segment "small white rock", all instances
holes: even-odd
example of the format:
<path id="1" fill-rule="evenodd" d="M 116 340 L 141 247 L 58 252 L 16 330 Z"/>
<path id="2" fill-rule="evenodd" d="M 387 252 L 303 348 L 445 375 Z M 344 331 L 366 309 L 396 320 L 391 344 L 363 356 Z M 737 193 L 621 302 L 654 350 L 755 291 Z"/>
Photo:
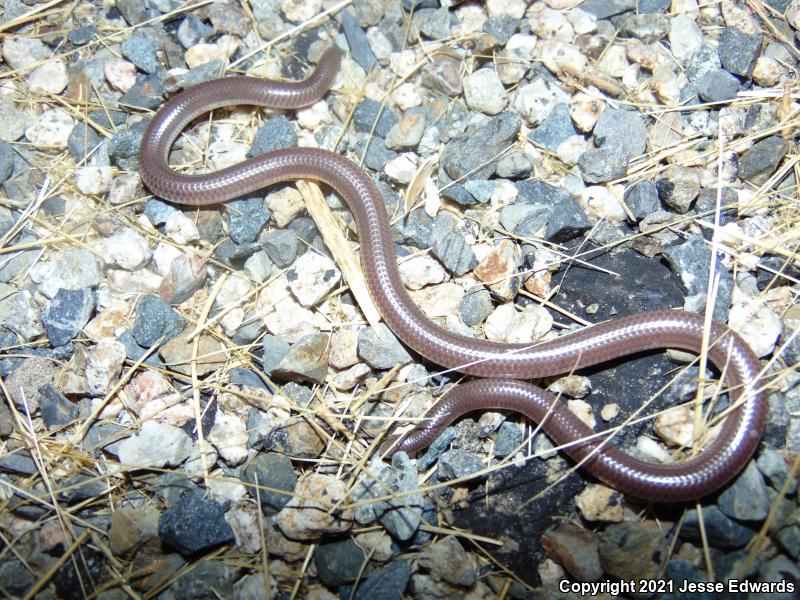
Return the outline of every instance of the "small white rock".
<path id="1" fill-rule="evenodd" d="M 589 484 L 582 492 L 575 497 L 576 504 L 584 519 L 591 522 L 608 522 L 617 523 L 623 521 L 623 511 L 622 498 L 619 492 L 601 484 Z"/>
<path id="2" fill-rule="evenodd" d="M 680 14 L 671 18 L 671 25 L 669 34 L 670 48 L 673 55 L 680 64 L 684 64 L 692 55 L 704 42 L 703 34 L 696 22 L 694 17 L 688 14 Z"/>
<path id="3" fill-rule="evenodd" d="M 322 10 L 322 0 L 283 0 L 281 3 L 281 9 L 287 20 L 293 23 L 300 23 L 309 20 Z"/>
<path id="4" fill-rule="evenodd" d="M 599 95 L 590 95 L 580 90 L 570 100 L 570 115 L 573 122 L 580 131 L 587 132 L 592 131 L 599 117 L 605 109 L 606 105 Z"/>
<path id="5" fill-rule="evenodd" d="M 51 50 L 39 39 L 35 37 L 7 37 L 3 43 L 3 57 L 8 65 L 14 70 L 25 69 L 34 64 L 48 59 L 52 54 Z"/>
<path id="6" fill-rule="evenodd" d="M 654 421 L 653 428 L 656 434 L 665 442 L 673 446 L 691 448 L 694 444 L 695 429 L 694 425 L 695 421 L 695 412 L 688 406 L 674 406 L 660 413 Z"/>
<path id="7" fill-rule="evenodd" d="M 113 179 L 112 167 L 108 166 L 86 166 L 78 169 L 76 174 L 75 181 L 77 187 L 82 193 L 99 195 L 109 191 L 111 187 Z"/>
<path id="8" fill-rule="evenodd" d="M 108 393 L 116 382 L 116 380 L 120 373 L 126 356 L 125 348 L 122 343 L 113 338 L 102 338 L 94 348 L 87 353 L 85 375 L 88 392 L 94 396 L 102 396 Z"/>
<path id="9" fill-rule="evenodd" d="M 608 187 L 596 185 L 585 188 L 578 197 L 579 202 L 586 211 L 589 216 L 605 219 L 613 223 L 619 223 L 624 221 L 628 217 L 619 199 Z"/>
<path id="10" fill-rule="evenodd" d="M 346 369 L 358 363 L 359 359 L 357 354 L 358 338 L 358 329 L 348 328 L 338 328 L 333 331 L 330 339 L 329 356 L 329 364 L 338 369 Z"/>
<path id="11" fill-rule="evenodd" d="M 118 453 L 120 464 L 130 467 L 152 467 L 177 466 L 189 457 L 192 450 L 192 439 L 180 428 L 152 421 L 145 421 L 140 431 L 133 436 L 122 441 L 119 446 Z"/>
<path id="12" fill-rule="evenodd" d="M 128 91 L 136 84 L 136 67 L 128 61 L 122 60 L 111 60 L 104 65 L 104 74 L 111 87 L 123 93 Z"/>
<path id="13" fill-rule="evenodd" d="M 102 252 L 105 262 L 129 271 L 134 271 L 142 267 L 149 261 L 152 254 L 147 239 L 132 228 L 123 228 L 110 237 L 104 240 L 102 244 Z"/>
<path id="14" fill-rule="evenodd" d="M 236 466 L 244 462 L 248 455 L 248 436 L 246 424 L 237 416 L 224 414 L 218 411 L 215 418 L 214 424 L 208 436 L 208 441 L 213 444 L 224 461 L 230 466 Z"/>
<path id="15" fill-rule="evenodd" d="M 504 15 L 509 16 L 515 19 L 521 19 L 524 15 L 527 8 L 527 3 L 523 0 L 487 0 L 485 4 L 489 16 L 499 16 Z"/>
<path id="16" fill-rule="evenodd" d="M 609 421 L 615 418 L 619 415 L 620 411 L 620 406 L 615 403 L 609 403 L 604 405 L 601 409 L 600 414 L 601 418 L 605 421 Z"/>
<path id="17" fill-rule="evenodd" d="M 288 186 L 269 194 L 266 198 L 265 201 L 269 209 L 272 213 L 272 218 L 279 228 L 283 228 L 298 216 L 305 208 L 302 196 L 295 186 Z"/>
<path id="18" fill-rule="evenodd" d="M 165 232 L 168 238 L 179 244 L 185 244 L 199 239 L 199 232 L 196 225 L 182 211 L 175 211 L 168 216 L 165 223 Z"/>
<path id="19" fill-rule="evenodd" d="M 736 286 L 733 295 L 733 300 L 728 319 L 729 326 L 743 337 L 757 356 L 762 357 L 770 355 L 775 348 L 775 344 L 783 329 L 781 319 L 770 306 L 760 299 L 747 296 Z"/>
<path id="20" fill-rule="evenodd" d="M 286 275 L 290 289 L 301 305 L 308 307 L 315 305 L 333 289 L 337 286 L 341 279 L 341 272 L 333 261 L 326 256 L 317 253 L 312 250 L 308 250 L 296 260 Z"/>
<path id="21" fill-rule="evenodd" d="M 308 107 L 297 110 L 296 113 L 298 124 L 305 129 L 311 131 L 315 131 L 322 125 L 332 122 L 332 116 L 327 104 L 323 99 Z"/>
<path id="22" fill-rule="evenodd" d="M 401 278 L 405 286 L 409 289 L 414 290 L 418 290 L 428 285 L 441 283 L 445 280 L 447 275 L 445 270 L 441 263 L 434 258 L 428 255 L 418 255 L 402 262 L 398 266 Z"/>
<path id="23" fill-rule="evenodd" d="M 68 114 L 58 109 L 46 109 L 37 119 L 25 132 L 26 137 L 34 147 L 45 150 L 50 149 L 63 149 L 67 147 L 68 138 L 74 126 L 74 122 Z"/>
<path id="24" fill-rule="evenodd" d="M 489 316 L 484 325 L 484 330 L 487 338 L 493 341 L 508 343 L 520 343 L 538 341 L 552 328 L 553 318 L 544 307 L 537 304 L 528 305 L 520 312 L 512 302 L 498 306 Z"/>
<path id="25" fill-rule="evenodd" d="M 495 115 L 501 112 L 506 106 L 508 102 L 507 93 L 494 69 L 485 68 L 480 69 L 465 77 L 463 81 L 463 87 L 466 104 L 473 110 L 489 115 Z"/>
<path id="26" fill-rule="evenodd" d="M 52 60 L 38 67 L 32 71 L 28 78 L 28 87 L 31 92 L 38 93 L 47 93 L 55 95 L 60 94 L 66 87 L 68 82 L 66 64 L 61 60 Z"/>
<path id="27" fill-rule="evenodd" d="M 777 61 L 770 57 L 764 56 L 759 56 L 756 62 L 753 72 L 753 79 L 757 84 L 765 87 L 769 87 L 777 85 L 785 73 L 784 67 Z"/>
<path id="28" fill-rule="evenodd" d="M 411 182 L 416 172 L 417 166 L 417 156 L 413 153 L 407 152 L 401 154 L 388 162 L 384 165 L 384 170 L 389 178 L 398 183 L 405 185 Z"/>
<path id="29" fill-rule="evenodd" d="M 588 426 L 592 429 L 594 429 L 596 422 L 593 412 L 592 406 L 585 401 L 575 399 L 577 400 L 568 400 L 566 404 L 569 410 Z"/>

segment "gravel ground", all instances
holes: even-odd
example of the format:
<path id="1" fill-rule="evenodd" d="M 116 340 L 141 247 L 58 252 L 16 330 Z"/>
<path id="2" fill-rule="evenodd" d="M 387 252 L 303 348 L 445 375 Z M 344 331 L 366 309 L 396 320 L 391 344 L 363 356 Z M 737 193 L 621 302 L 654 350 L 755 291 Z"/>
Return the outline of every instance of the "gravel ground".
<path id="1" fill-rule="evenodd" d="M 796 475 L 800 461 L 800 363 L 797 238 L 800 1 L 757 0 L 699 3 L 695 0 L 489 0 L 485 3 L 430 0 L 320 0 L 47 2 L 7 0 L 0 12 L 0 596 L 15 598 L 364 598 L 573 598 L 580 590 L 604 597 L 795 599 L 800 580 L 800 510 Z M 248 197 L 201 209 L 177 206 L 149 194 L 138 174 L 139 142 L 154 111 L 172 94 L 201 81 L 234 74 L 300 80 L 331 44 L 346 56 L 331 92 L 313 106 L 290 112 L 235 106 L 194 122 L 174 145 L 170 164 L 188 173 L 215 170 L 276 149 L 301 145 L 332 149 L 363 165 L 386 200 L 404 284 L 428 316 L 454 332 L 502 342 L 536 342 L 618 316 L 667 307 L 710 312 L 740 333 L 763 360 L 770 399 L 769 423 L 757 455 L 729 487 L 697 504 L 648 505 L 609 489 L 582 472 L 518 414 L 485 413 L 460 420 L 419 456 L 381 460 L 372 441 L 417 419 L 460 379 L 405 348 L 379 321 L 344 258 L 358 251 L 353 219 L 335 193 L 306 184 L 279 184 Z M 675 461 L 691 454 L 699 436 L 692 404 L 702 372 L 684 355 L 656 352 L 542 382 L 597 431 L 622 425 L 614 443 L 649 461 Z M 728 397 L 706 384 L 704 416 L 724 411 Z M 644 402 L 651 418 L 627 424 Z"/>

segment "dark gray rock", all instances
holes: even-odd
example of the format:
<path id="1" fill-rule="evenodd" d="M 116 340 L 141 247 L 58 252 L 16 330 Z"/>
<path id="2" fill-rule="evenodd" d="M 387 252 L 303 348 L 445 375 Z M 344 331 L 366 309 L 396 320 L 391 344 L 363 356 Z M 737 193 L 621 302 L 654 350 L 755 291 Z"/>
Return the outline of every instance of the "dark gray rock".
<path id="1" fill-rule="evenodd" d="M 104 555 L 100 551 L 84 544 L 75 551 L 81 560 L 67 560 L 57 571 L 52 578 L 52 582 L 56 589 L 58 597 L 67 600 L 82 600 L 92 593 L 100 579 L 106 562 Z"/>
<path id="2" fill-rule="evenodd" d="M 717 501 L 718 508 L 728 516 L 740 521 L 759 521 L 765 519 L 770 509 L 770 499 L 768 495 L 764 480 L 755 463 L 751 462 L 739 476 L 720 495 Z"/>
<path id="3" fill-rule="evenodd" d="M 453 449 L 445 452 L 439 457 L 437 473 L 437 476 L 440 481 L 447 481 L 463 477 L 468 476 L 481 470 L 486 466 L 483 460 L 477 455 L 471 452 L 460 449 Z"/>
<path id="4" fill-rule="evenodd" d="M 448 270 L 457 275 L 463 275 L 477 266 L 477 260 L 471 246 L 467 242 L 465 237 L 460 229 L 458 220 L 452 215 L 444 212 L 439 212 L 434 220 L 431 236 L 431 248 L 434 254 Z"/>
<path id="5" fill-rule="evenodd" d="M 443 431 L 427 448 L 422 456 L 417 459 L 417 470 L 424 471 L 431 467 L 448 448 L 456 436 L 456 427 L 450 426 Z"/>
<path id="6" fill-rule="evenodd" d="M 0 140 L 0 183 L 4 182 L 12 175 L 14 168 L 14 164 L 17 156 L 12 147 L 11 144 L 4 140 Z"/>
<path id="7" fill-rule="evenodd" d="M 720 36 L 719 43 L 719 53 L 722 66 L 725 70 L 732 74 L 747 78 L 751 77 L 763 38 L 761 33 L 752 35 L 747 34 L 735 27 L 731 26 L 725 28 Z"/>
<path id="8" fill-rule="evenodd" d="M 646 44 L 651 44 L 667 36 L 670 30 L 671 21 L 667 15 L 656 13 L 634 14 L 626 18 L 624 30 L 631 36 L 639 39 Z"/>
<path id="9" fill-rule="evenodd" d="M 4 400 L 3 402 L 0 402 L 0 438 L 6 438 L 14 431 L 14 424 L 12 415 Z"/>
<path id="10" fill-rule="evenodd" d="M 192 568 L 191 572 L 178 579 L 169 589 L 174 594 L 173 598 L 177 599 L 208 600 L 218 600 L 222 598 L 235 598 L 233 587 L 234 572 L 231 568 L 217 560 L 205 560 L 199 562 Z"/>
<path id="11" fill-rule="evenodd" d="M 520 445 L 522 441 L 522 432 L 516 424 L 505 420 L 500 426 L 494 445 L 494 454 L 496 458 L 504 458 L 516 450 Z"/>
<path id="12" fill-rule="evenodd" d="M 739 159 L 739 176 L 744 180 L 769 177 L 776 169 L 789 150 L 790 144 L 780 136 L 770 136 L 758 142 L 745 152 Z"/>
<path id="13" fill-rule="evenodd" d="M 506 230 L 522 237 L 535 237 L 542 234 L 546 240 L 558 242 L 568 241 L 588 230 L 591 225 L 583 209 L 569 193 L 540 180 L 527 180 L 516 184 L 518 195 L 516 202 L 505 207 L 500 213 L 500 222 Z"/>
<path id="14" fill-rule="evenodd" d="M 264 372 L 271 375 L 273 369 L 284 359 L 290 348 L 290 344 L 281 338 L 267 333 L 262 340 L 262 367 Z"/>
<path id="15" fill-rule="evenodd" d="M 624 200 L 634 217 L 638 221 L 651 214 L 660 208 L 660 204 L 658 192 L 654 183 L 650 181 L 640 181 L 625 191 Z"/>
<path id="16" fill-rule="evenodd" d="M 756 464 L 759 470 L 766 478 L 769 484 L 774 490 L 780 491 L 783 487 L 788 477 L 792 477 L 787 487 L 787 493 L 794 494 L 797 489 L 797 480 L 791 474 L 787 460 L 781 453 L 772 447 L 767 445 L 762 445 Z"/>
<path id="17" fill-rule="evenodd" d="M 548 116 L 536 127 L 528 134 L 528 139 L 536 145 L 549 150 L 553 152 L 557 152 L 558 147 L 570 137 L 575 135 L 579 135 L 579 131 L 574 126 L 570 114 L 569 106 L 565 103 L 561 103 L 554 106 Z"/>
<path id="18" fill-rule="evenodd" d="M 95 308 L 95 300 L 93 292 L 87 288 L 76 290 L 68 290 L 61 287 L 56 294 L 52 301 L 48 310 L 43 314 L 42 319 L 47 337 L 52 347 L 58 347 L 63 345 L 74 338 L 78 333 L 88 322 Z"/>
<path id="19" fill-rule="evenodd" d="M 666 12 L 668 8 L 672 5 L 672 0 L 638 0 L 637 5 L 637 10 L 639 14 L 661 13 Z"/>
<path id="20" fill-rule="evenodd" d="M 147 352 L 149 348 L 145 348 L 137 343 L 130 330 L 126 330 L 116 338 L 124 345 L 127 358 L 133 361 L 139 361 Z M 152 352 L 142 361 L 146 364 L 159 368 L 165 367 L 159 357 L 157 352 Z"/>
<path id="21" fill-rule="evenodd" d="M 431 242 L 433 226 L 433 220 L 422 208 L 410 211 L 401 225 L 394 225 L 400 232 L 404 241 L 420 249 L 426 249 L 431 247 Z"/>
<path id="22" fill-rule="evenodd" d="M 607 182 L 622 177 L 626 173 L 630 156 L 624 146 L 613 144 L 608 144 L 602 148 L 588 149 L 580 156 L 577 164 L 583 179 L 589 183 L 598 183 Z"/>
<path id="23" fill-rule="evenodd" d="M 520 150 L 514 150 L 503 157 L 497 164 L 496 175 L 501 178 L 516 179 L 528 176 L 531 170 L 531 164 L 524 151 Z"/>
<path id="24" fill-rule="evenodd" d="M 417 10 L 427 8 L 438 8 L 440 4 L 438 0 L 402 0 L 402 4 L 403 8 L 407 11 Z"/>
<path id="25" fill-rule="evenodd" d="M 366 556 L 363 550 L 351 538 L 344 540 L 320 544 L 313 553 L 319 579 L 326 585 L 334 588 L 353 581 L 358 577 L 364 563 Z"/>
<path id="26" fill-rule="evenodd" d="M 119 0 L 114 4 L 129 25 L 136 25 L 157 17 L 159 16 L 157 9 L 148 3 L 144 3 L 139 0 Z"/>
<path id="27" fill-rule="evenodd" d="M 606 573 L 623 580 L 632 579 L 647 579 L 656 577 L 660 574 L 663 562 L 668 555 L 668 544 L 664 535 L 657 530 L 650 527 L 641 522 L 630 521 L 608 526 L 600 535 L 600 542 L 598 548 L 601 566 Z"/>
<path id="28" fill-rule="evenodd" d="M 463 184 L 464 189 L 481 204 L 488 204 L 495 189 L 495 180 L 489 180 L 471 179 Z"/>
<path id="29" fill-rule="evenodd" d="M 155 42 L 151 37 L 139 32 L 135 32 L 123 42 L 121 46 L 122 55 L 139 69 L 146 73 L 151 74 L 156 73 L 160 67 L 156 53 L 158 48 Z"/>
<path id="30" fill-rule="evenodd" d="M 294 342 L 280 362 L 272 370 L 273 376 L 282 379 L 290 379 L 300 381 L 309 381 L 313 383 L 323 383 L 328 372 L 327 355 L 326 351 L 329 343 L 329 335 L 321 333 L 312 333 L 306 335 Z"/>
<path id="31" fill-rule="evenodd" d="M 108 492 L 108 487 L 106 482 L 96 476 L 82 474 L 70 478 L 63 482 L 59 487 L 58 496 L 58 500 L 69 505 L 102 495 Z"/>
<path id="32" fill-rule="evenodd" d="M 181 73 L 166 75 L 163 82 L 165 91 L 174 92 L 192 87 L 203 82 L 219 78 L 220 73 L 224 71 L 225 64 L 219 59 L 214 59 L 208 62 Z"/>
<path id="33" fill-rule="evenodd" d="M 737 523 L 729 518 L 715 505 L 703 507 L 703 523 L 707 539 L 710 546 L 721 549 L 734 549 L 744 547 L 756 533 L 752 530 Z M 686 513 L 679 535 L 682 539 L 699 543 L 701 539 L 697 510 L 693 508 Z"/>
<path id="34" fill-rule="evenodd" d="M 222 544 L 230 543 L 235 540 L 233 531 L 230 526 L 225 520 L 223 508 L 218 502 L 205 499 L 203 494 L 189 492 L 182 495 L 179 500 L 164 512 L 159 520 L 159 536 L 166 545 L 185 555 L 190 555 L 206 551 Z"/>
<path id="35" fill-rule="evenodd" d="M 354 600 L 398 600 L 403 597 L 412 572 L 409 562 L 402 560 L 397 560 L 375 571 L 362 583 L 358 587 L 354 596 Z"/>
<path id="36" fill-rule="evenodd" d="M 359 156 L 364 155 L 364 165 L 368 168 L 374 171 L 380 172 L 389 161 L 397 157 L 397 153 L 387 148 L 384 139 L 378 136 L 372 136 L 368 138 L 360 141 L 356 145 Z"/>
<path id="37" fill-rule="evenodd" d="M 77 405 L 72 403 L 51 384 L 46 384 L 39 389 L 40 394 L 39 407 L 40 413 L 46 426 L 50 430 L 64 426 L 70 423 L 79 417 L 79 409 Z"/>
<path id="38" fill-rule="evenodd" d="M 721 69 L 717 68 L 710 71 L 694 82 L 694 88 L 697 92 L 702 100 L 706 102 L 719 102 L 732 99 L 736 97 L 740 85 L 738 80 L 732 75 Z"/>
<path id="39" fill-rule="evenodd" d="M 412 361 L 411 357 L 391 331 L 383 324 L 379 324 L 380 332 L 379 336 L 371 327 L 364 328 L 359 331 L 357 352 L 359 357 L 369 364 L 372 368 L 382 370 L 391 368 L 398 364 L 404 364 Z"/>
<path id="40" fill-rule="evenodd" d="M 290 501 L 291 495 L 283 494 L 276 490 L 282 490 L 290 493 L 295 490 L 298 478 L 293 468 L 291 460 L 285 454 L 272 453 L 259 454 L 243 469 L 243 479 L 254 486 L 260 486 L 257 492 L 256 487 L 248 488 L 250 496 L 254 498 L 258 497 L 263 511 L 268 515 L 276 514 Z"/>
<path id="41" fill-rule="evenodd" d="M 469 133 L 466 137 L 461 137 L 452 140 L 446 145 L 441 158 L 441 165 L 447 176 L 453 179 L 487 179 L 495 173 L 497 163 L 491 160 L 512 144 L 521 126 L 521 118 L 514 112 L 506 111 L 494 117 L 486 124 Z"/>
<path id="42" fill-rule="evenodd" d="M 21 475 L 31 475 L 37 472 L 37 468 L 35 463 L 30 454 L 27 450 L 17 450 L 0 456 L 0 470 Z"/>
<path id="43" fill-rule="evenodd" d="M 708 265 L 711 258 L 709 248 L 701 237 L 693 237 L 683 243 L 663 249 L 663 255 L 672 270 L 680 276 L 683 283 L 687 290 L 687 296 L 691 297 L 704 298 L 708 290 Z M 719 321 L 726 322 L 733 289 L 733 278 L 727 269 L 719 268 L 720 280 L 714 310 L 714 318 Z"/>
<path id="44" fill-rule="evenodd" d="M 387 106 L 382 106 L 380 102 L 367 98 L 362 101 L 355 110 L 353 114 L 353 122 L 357 130 L 366 133 L 371 133 L 380 137 L 385 138 L 391 128 L 399 122 L 399 117 Z"/>
<path id="45" fill-rule="evenodd" d="M 699 80 L 706 75 L 721 68 L 721 64 L 717 47 L 709 44 L 703 44 L 696 50 L 688 60 L 685 66 L 685 73 L 687 78 L 691 83 Z"/>
<path id="46" fill-rule="evenodd" d="M 668 592 L 662 596 L 662 600 L 680 600 L 688 597 L 685 594 L 678 591 L 687 582 L 705 583 L 709 581 L 707 575 L 701 571 L 690 561 L 678 558 L 673 558 L 667 565 L 665 572 L 665 579 L 673 582 L 674 592 Z M 713 592 L 694 592 L 691 597 L 698 600 L 715 600 L 715 596 Z"/>
<path id="47" fill-rule="evenodd" d="M 275 115 L 267 120 L 256 132 L 250 149 L 247 154 L 248 157 L 258 156 L 270 151 L 298 146 L 297 145 L 298 141 L 297 135 L 290 120 L 284 115 Z"/>
<path id="48" fill-rule="evenodd" d="M 480 324 L 492 313 L 493 307 L 489 291 L 481 287 L 475 287 L 467 292 L 462 298 L 459 304 L 460 314 L 461 320 L 467 325 L 472 327 Z"/>
<path id="49" fill-rule="evenodd" d="M 273 391 L 254 370 L 238 367 L 234 367 L 228 371 L 229 380 L 232 385 L 236 385 L 242 387 L 248 387 L 256 389 L 260 389 L 271 392 Z"/>
<path id="50" fill-rule="evenodd" d="M 139 150 L 144 133 L 149 121 L 143 120 L 132 125 L 118 130 L 111 139 L 108 147 L 109 157 L 113 163 L 125 170 L 134 171 L 138 170 L 138 162 Z"/>
<path id="51" fill-rule="evenodd" d="M 499 46 L 505 46 L 510 38 L 516 31 L 521 22 L 509 15 L 500 14 L 492 16 L 485 21 L 481 29 L 497 40 Z"/>
<path id="52" fill-rule="evenodd" d="M 216 29 L 206 24 L 195 13 L 188 13 L 179 26 L 177 32 L 177 39 L 186 50 L 200 42 L 205 40 L 214 34 Z"/>
<path id="53" fill-rule="evenodd" d="M 647 132 L 643 118 L 640 112 L 627 110 L 607 108 L 600 116 L 593 130 L 593 135 L 596 145 L 605 149 L 611 146 L 620 147 L 626 151 L 629 159 L 634 158 L 646 152 L 647 140 Z"/>
<path id="54" fill-rule="evenodd" d="M 77 46 L 85 45 L 87 43 L 95 39 L 98 31 L 94 25 L 87 26 L 69 30 L 67 36 L 69 41 Z"/>
<path id="55" fill-rule="evenodd" d="M 582 10 L 593 15 L 599 20 L 604 19 L 636 9 L 636 0 L 586 0 L 579 6 Z"/>
<path id="56" fill-rule="evenodd" d="M 138 78 L 135 85 L 119 98 L 119 102 L 124 105 L 143 109 L 152 110 L 158 108 L 163 102 L 166 92 L 166 88 L 159 75 L 149 75 L 147 76 Z"/>
<path id="57" fill-rule="evenodd" d="M 15 559 L 0 562 L 0 579 L 4 593 L 9 594 L 14 597 L 22 598 L 36 583 L 36 578 L 25 565 Z"/>
<path id="58" fill-rule="evenodd" d="M 748 600 L 794 600 L 797 596 L 797 591 L 800 585 L 800 569 L 796 563 L 784 556 L 777 556 L 762 565 L 759 571 L 758 581 L 763 582 L 771 582 L 778 586 L 782 586 L 782 590 L 769 591 L 765 592 L 752 592 L 748 594 Z M 790 583 L 793 584 L 793 590 L 789 590 L 786 585 Z"/>
<path id="59" fill-rule="evenodd" d="M 473 206 L 479 204 L 479 201 L 467 190 L 465 186 L 457 184 L 450 184 L 443 189 L 440 193 L 441 197 L 455 202 L 463 206 Z"/>
<path id="60" fill-rule="evenodd" d="M 261 237 L 261 245 L 275 265 L 281 268 L 285 268 L 291 265 L 294 261 L 297 255 L 298 244 L 296 235 L 293 231 L 284 229 L 274 230 Z"/>
<path id="61" fill-rule="evenodd" d="M 254 241 L 271 216 L 271 212 L 265 207 L 261 195 L 254 197 L 232 200 L 225 203 L 225 208 L 228 225 L 228 233 L 232 241 L 238 244 L 249 243 Z"/>
<path id="62" fill-rule="evenodd" d="M 153 226 L 158 227 L 164 225 L 170 215 L 178 210 L 172 205 L 157 198 L 149 198 L 145 204 L 144 210 L 144 214 Z"/>
<path id="63" fill-rule="evenodd" d="M 67 143 L 69 151 L 76 162 L 81 162 L 102 142 L 102 138 L 94 129 L 83 122 L 79 122 L 73 128 L 68 137 Z"/>
<path id="64" fill-rule="evenodd" d="M 162 342 L 166 342 L 180 333 L 187 326 L 187 320 L 179 314 L 168 304 L 156 296 L 147 295 L 141 297 L 137 305 L 135 318 L 131 333 L 137 344 L 145 348 L 151 347 L 163 337 Z"/>
<path id="65" fill-rule="evenodd" d="M 434 40 L 446 38 L 450 35 L 450 11 L 446 8 L 427 8 L 416 10 L 413 15 L 413 25 L 418 29 L 420 33 L 426 37 Z"/>
<path id="66" fill-rule="evenodd" d="M 375 56 L 369 44 L 368 37 L 348 9 L 341 12 L 342 18 L 342 26 L 352 57 L 365 71 L 369 72 L 377 61 Z"/>

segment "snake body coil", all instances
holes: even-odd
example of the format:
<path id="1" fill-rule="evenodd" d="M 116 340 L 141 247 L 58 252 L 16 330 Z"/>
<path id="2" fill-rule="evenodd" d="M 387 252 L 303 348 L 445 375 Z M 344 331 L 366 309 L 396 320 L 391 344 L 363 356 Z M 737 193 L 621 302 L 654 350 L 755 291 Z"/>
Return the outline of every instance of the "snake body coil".
<path id="1" fill-rule="evenodd" d="M 334 153 L 316 148 L 294 148 L 274 151 L 215 172 L 201 175 L 179 175 L 168 166 L 168 152 L 183 128 L 198 115 L 223 106 L 246 104 L 282 108 L 299 108 L 313 103 L 328 90 L 339 68 L 340 54 L 332 49 L 325 52 L 311 75 L 302 82 L 280 82 L 247 77 L 229 77 L 203 83 L 175 96 L 159 110 L 148 127 L 141 146 L 140 170 L 143 181 L 154 194 L 183 205 L 203 205 L 222 202 L 282 181 L 306 179 L 327 183 L 345 200 L 354 215 L 360 239 L 362 264 L 370 292 L 388 326 L 403 342 L 436 364 L 481 378 L 458 386 L 438 403 L 416 429 L 400 439 L 391 438 L 382 448 L 414 452 L 426 446 L 451 422 L 464 413 L 479 409 L 505 409 L 518 411 L 543 424 L 543 428 L 558 445 L 571 444 L 566 451 L 597 478 L 626 493 L 657 501 L 679 501 L 699 498 L 721 487 L 739 472 L 752 455 L 762 435 L 768 410 L 765 395 L 758 389 L 759 361 L 741 337 L 720 323 L 711 324 L 708 358 L 725 377 L 733 406 L 716 438 L 702 452 L 680 465 L 661 465 L 640 461 L 597 439 L 597 435 L 547 392 L 522 380 L 561 374 L 644 351 L 661 348 L 676 348 L 700 353 L 704 327 L 702 316 L 680 311 L 656 311 L 617 319 L 533 347 L 521 344 L 501 344 L 456 335 L 432 323 L 410 298 L 399 277 L 386 208 L 376 187 L 356 164 Z M 594 441 L 580 441 L 591 435 Z"/>

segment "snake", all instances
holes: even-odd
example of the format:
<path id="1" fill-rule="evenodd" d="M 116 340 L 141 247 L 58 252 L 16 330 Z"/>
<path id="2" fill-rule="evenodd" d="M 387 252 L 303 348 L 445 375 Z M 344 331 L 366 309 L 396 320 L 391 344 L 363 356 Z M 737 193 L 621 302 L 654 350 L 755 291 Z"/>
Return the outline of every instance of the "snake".
<path id="1" fill-rule="evenodd" d="M 277 149 L 212 172 L 192 175 L 178 172 L 169 165 L 169 152 L 180 133 L 195 117 L 229 105 L 250 105 L 281 109 L 305 108 L 322 98 L 332 86 L 340 67 L 342 53 L 333 46 L 322 53 L 310 74 L 301 81 L 283 81 L 236 75 L 206 81 L 177 93 L 160 107 L 149 122 L 140 147 L 139 172 L 144 183 L 155 196 L 182 205 L 197 206 L 221 203 L 282 182 L 309 180 L 328 185 L 345 201 L 354 217 L 360 245 L 360 259 L 367 287 L 385 323 L 403 343 L 434 364 L 473 378 L 452 387 L 407 434 L 387 438 L 379 448 L 389 454 L 403 450 L 411 455 L 427 447 L 445 428 L 462 415 L 477 410 L 514 410 L 537 422 L 550 439 L 595 478 L 623 493 L 655 502 L 681 502 L 702 498 L 730 482 L 750 460 L 764 433 L 768 404 L 760 384 L 761 362 L 741 336 L 723 324 L 689 311 L 666 309 L 630 315 L 574 331 L 539 344 L 503 343 L 455 334 L 431 321 L 409 296 L 399 274 L 386 205 L 374 183 L 356 163 L 332 151 L 307 146 Z M 670 348 L 701 354 L 706 349 L 707 360 L 723 375 L 730 403 L 716 436 L 682 462 L 658 463 L 637 458 L 617 448 L 574 415 L 561 401 L 529 381 L 560 375 L 639 353 Z"/>

